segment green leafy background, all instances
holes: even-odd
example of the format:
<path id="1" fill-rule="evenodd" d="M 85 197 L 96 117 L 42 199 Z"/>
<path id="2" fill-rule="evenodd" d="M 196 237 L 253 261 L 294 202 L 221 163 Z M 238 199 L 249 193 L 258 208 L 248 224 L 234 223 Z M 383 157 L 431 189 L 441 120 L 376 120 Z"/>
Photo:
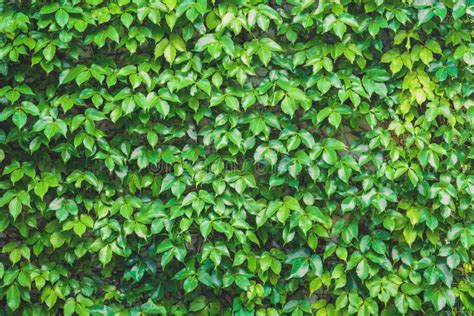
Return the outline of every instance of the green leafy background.
<path id="1" fill-rule="evenodd" d="M 474 178 L 472 170 L 474 110 L 473 103 L 473 0 L 333 0 L 255 0 L 211 1 L 201 0 L 31 1 L 13 0 L 0 2 L 0 315 L 141 315 L 145 314 L 326 315 L 472 315 L 474 310 L 472 265 L 474 236 L 473 212 Z"/>

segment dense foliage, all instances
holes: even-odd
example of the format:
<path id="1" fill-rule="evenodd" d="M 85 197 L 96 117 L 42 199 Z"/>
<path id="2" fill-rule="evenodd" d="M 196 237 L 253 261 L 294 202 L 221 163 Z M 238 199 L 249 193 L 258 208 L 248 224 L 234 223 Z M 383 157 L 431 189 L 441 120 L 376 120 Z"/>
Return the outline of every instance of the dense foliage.
<path id="1" fill-rule="evenodd" d="M 140 315 L 144 314 L 327 315 L 372 315 L 423 314 L 470 315 L 474 314 L 473 253 L 474 235 L 473 108 L 473 0 L 317 0 L 238 0 L 220 1 L 192 0 L 36 1 L 8 0 L 0 3 L 0 315 Z"/>

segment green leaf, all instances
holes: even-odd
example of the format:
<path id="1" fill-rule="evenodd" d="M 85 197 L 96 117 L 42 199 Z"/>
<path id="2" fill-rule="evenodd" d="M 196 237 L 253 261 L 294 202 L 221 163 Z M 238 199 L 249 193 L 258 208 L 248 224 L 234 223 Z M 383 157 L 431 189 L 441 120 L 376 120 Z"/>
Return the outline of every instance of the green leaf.
<path id="1" fill-rule="evenodd" d="M 314 278 L 310 283 L 310 287 L 309 285 L 310 290 L 310 294 L 312 294 L 318 290 L 322 285 L 322 281 L 318 278 Z"/>
<path id="2" fill-rule="evenodd" d="M 394 74 L 400 71 L 403 67 L 403 62 L 401 58 L 393 58 L 390 64 L 390 69 L 392 72 Z"/>
<path id="3" fill-rule="evenodd" d="M 169 40 L 165 38 L 166 39 L 161 40 L 156 46 L 154 52 L 155 59 L 163 55 L 166 49 L 169 45 Z"/>
<path id="4" fill-rule="evenodd" d="M 52 234 L 50 238 L 50 241 L 53 246 L 53 248 L 59 248 L 64 244 L 65 240 L 61 233 L 57 232 L 56 232 Z"/>
<path id="5" fill-rule="evenodd" d="M 182 52 L 186 51 L 186 46 L 183 40 L 178 34 L 174 33 L 172 35 L 171 33 L 170 39 L 171 45 L 177 50 Z"/>
<path id="6" fill-rule="evenodd" d="M 164 56 L 167 62 L 171 64 L 172 64 L 176 56 L 176 51 L 175 47 L 171 44 L 168 44 L 164 50 Z"/>
<path id="7" fill-rule="evenodd" d="M 271 50 L 265 47 L 261 47 L 257 52 L 259 58 L 264 65 L 267 66 L 271 59 Z"/>
<path id="8" fill-rule="evenodd" d="M 107 245 L 103 247 L 102 248 L 99 253 L 99 259 L 103 266 L 104 266 L 110 262 L 112 258 L 112 250 L 110 246 Z"/>
<path id="9" fill-rule="evenodd" d="M 305 276 L 309 270 L 309 265 L 308 261 L 300 259 L 293 265 L 291 272 L 291 274 L 288 278 L 288 279 L 295 278 L 301 278 Z"/>
<path id="10" fill-rule="evenodd" d="M 130 27 L 134 20 L 132 15 L 128 13 L 123 13 L 120 18 L 121 21 L 127 29 L 130 28 Z"/>
<path id="11" fill-rule="evenodd" d="M 330 124 L 337 128 L 340 125 L 341 121 L 341 115 L 337 112 L 333 112 L 329 115 L 329 119 L 328 120 Z"/>
<path id="12" fill-rule="evenodd" d="M 406 241 L 410 247 L 416 239 L 417 235 L 416 231 L 414 230 L 409 226 L 407 226 L 403 231 L 403 235 Z"/>
<path id="13" fill-rule="evenodd" d="M 431 301 L 436 311 L 440 311 L 445 307 L 447 302 L 444 293 L 442 292 L 445 292 L 438 289 L 434 291 L 431 297 Z"/>
<path id="14" fill-rule="evenodd" d="M 44 48 L 42 52 L 44 57 L 47 60 L 45 61 L 50 61 L 54 58 L 56 51 L 56 46 L 50 43 Z"/>
<path id="15" fill-rule="evenodd" d="M 168 8 L 169 11 L 173 10 L 176 6 L 177 2 L 176 0 L 164 0 L 163 2 L 165 3 Z"/>
<path id="16" fill-rule="evenodd" d="M 171 241 L 172 240 L 166 239 L 159 243 L 155 253 L 162 253 L 174 247 Z"/>
<path id="17" fill-rule="evenodd" d="M 364 259 L 358 263 L 356 270 L 357 274 L 361 280 L 365 280 L 368 277 L 369 273 L 369 266 L 367 260 Z"/>
<path id="18" fill-rule="evenodd" d="M 160 305 L 156 305 L 150 298 L 149 300 L 140 306 L 141 310 L 147 314 L 166 314 L 166 309 L 165 307 Z"/>
<path id="19" fill-rule="evenodd" d="M 341 39 L 345 33 L 347 28 L 345 24 L 344 23 L 340 21 L 336 21 L 333 25 L 333 29 L 336 35 Z"/>
<path id="20" fill-rule="evenodd" d="M 324 149 L 322 155 L 323 161 L 330 165 L 335 165 L 337 161 L 337 154 L 335 150 L 331 149 Z"/>
<path id="21" fill-rule="evenodd" d="M 21 214 L 22 208 L 22 204 L 18 197 L 16 197 L 12 199 L 9 204 L 9 211 L 12 216 L 14 220 Z"/>
<path id="22" fill-rule="evenodd" d="M 295 102 L 291 99 L 287 97 L 285 97 L 282 102 L 281 107 L 282 111 L 286 114 L 290 115 L 291 118 L 297 110 L 297 106 Z"/>
<path id="23" fill-rule="evenodd" d="M 428 8 L 426 9 L 422 9 L 418 11 L 418 25 L 420 25 L 426 23 L 431 20 L 434 15 L 434 11 L 432 9 Z"/>
<path id="24" fill-rule="evenodd" d="M 13 311 L 17 310 L 19 308 L 21 300 L 20 297 L 20 292 L 17 286 L 18 285 L 12 285 L 8 287 L 6 298 L 7 304 L 9 308 Z"/>
<path id="25" fill-rule="evenodd" d="M 225 104 L 231 109 L 237 111 L 239 111 L 239 102 L 237 98 L 233 96 L 226 96 L 225 99 Z"/>
<path id="26" fill-rule="evenodd" d="M 59 9 L 55 14 L 55 18 L 59 26 L 62 28 L 66 25 L 69 19 L 69 15 L 66 10 L 62 9 Z"/>
<path id="27" fill-rule="evenodd" d="M 459 0 L 454 3 L 453 10 L 453 17 L 456 19 L 458 19 L 462 17 L 466 12 L 467 7 L 466 4 L 465 0 Z"/>
<path id="28" fill-rule="evenodd" d="M 203 296 L 198 296 L 192 301 L 189 307 L 189 311 L 194 312 L 200 311 L 201 310 L 206 306 L 207 302 L 206 298 Z"/>
<path id="29" fill-rule="evenodd" d="M 420 57 L 424 64 L 429 65 L 433 59 L 433 55 L 431 51 L 429 49 L 425 48 L 423 48 L 420 52 Z"/>
<path id="30" fill-rule="evenodd" d="M 65 303 L 63 308 L 65 316 L 69 316 L 73 314 L 75 309 L 76 304 L 74 300 L 72 299 L 68 299 Z"/>
<path id="31" fill-rule="evenodd" d="M 328 77 L 323 77 L 317 81 L 317 86 L 319 90 L 320 90 L 322 94 L 324 94 L 329 91 L 330 87 L 331 87 L 331 83 Z"/>
<path id="32" fill-rule="evenodd" d="M 184 282 L 183 287 L 186 293 L 192 292 L 198 285 L 198 281 L 196 277 L 192 276 L 194 277 L 187 278 Z"/>
<path id="33" fill-rule="evenodd" d="M 408 302 L 405 295 L 403 294 L 397 294 L 397 296 L 395 298 L 395 305 L 398 311 L 403 315 L 407 313 L 408 309 Z"/>
<path id="34" fill-rule="evenodd" d="M 22 110 L 18 110 L 13 114 L 12 119 L 13 123 L 20 129 L 26 124 L 27 118 L 26 114 Z"/>

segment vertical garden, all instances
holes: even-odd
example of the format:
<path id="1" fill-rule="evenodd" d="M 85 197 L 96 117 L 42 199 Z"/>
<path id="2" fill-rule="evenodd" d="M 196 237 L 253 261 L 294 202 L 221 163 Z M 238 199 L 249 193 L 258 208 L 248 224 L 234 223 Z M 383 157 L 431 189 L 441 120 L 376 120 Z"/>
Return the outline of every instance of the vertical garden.
<path id="1" fill-rule="evenodd" d="M 474 241 L 474 175 L 473 171 L 474 91 L 474 2 L 470 0 L 225 0 L 98 0 L 46 1 L 6 0 L 0 2 L 0 315 L 295 315 L 473 315 L 474 309 L 473 245 Z"/>

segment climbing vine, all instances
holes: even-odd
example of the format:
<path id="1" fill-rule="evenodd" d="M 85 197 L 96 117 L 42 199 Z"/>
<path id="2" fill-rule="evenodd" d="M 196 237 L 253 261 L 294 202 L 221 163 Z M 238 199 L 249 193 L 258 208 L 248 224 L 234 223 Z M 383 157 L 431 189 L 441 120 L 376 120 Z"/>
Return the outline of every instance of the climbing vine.
<path id="1" fill-rule="evenodd" d="M 470 315 L 474 314 L 473 253 L 474 235 L 473 108 L 473 0 L 227 0 L 84 0 L 42 1 L 10 0 L 0 4 L 0 315 L 275 315 Z"/>

